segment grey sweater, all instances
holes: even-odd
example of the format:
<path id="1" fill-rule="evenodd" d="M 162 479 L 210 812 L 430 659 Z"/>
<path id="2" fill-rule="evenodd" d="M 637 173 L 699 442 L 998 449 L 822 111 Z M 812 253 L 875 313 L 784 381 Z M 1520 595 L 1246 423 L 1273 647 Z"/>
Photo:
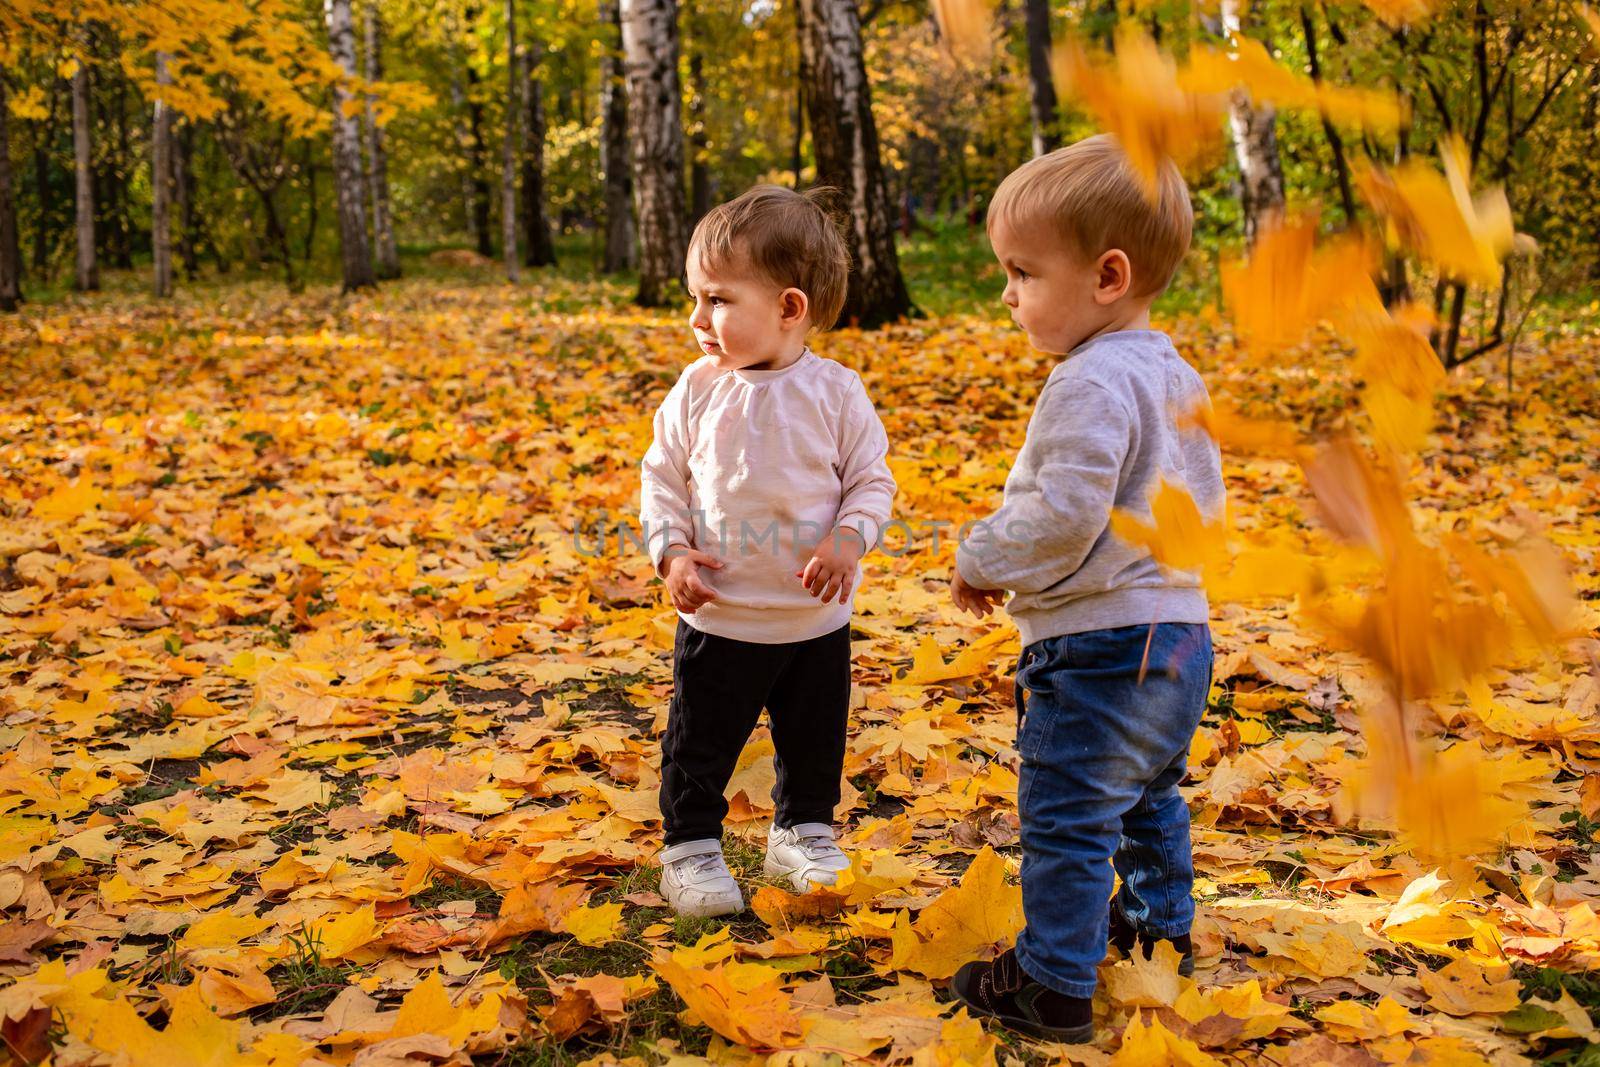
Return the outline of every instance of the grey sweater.
<path id="1" fill-rule="evenodd" d="M 1208 602 L 1197 575 L 1162 569 L 1144 548 L 1132 546 L 1113 535 L 1109 523 L 1114 506 L 1151 521 L 1150 500 L 1163 478 L 1185 487 L 1208 522 L 1221 517 L 1224 501 L 1219 449 L 1201 429 L 1179 426 L 1178 416 L 1207 399 L 1204 383 L 1160 331 L 1136 330 L 1104 334 L 1081 345 L 1053 369 L 1041 392 L 1005 487 L 1002 507 L 967 534 L 957 552 L 957 569 L 968 585 L 1014 592 L 1006 607 L 1017 623 L 1024 645 L 1057 635 L 1154 622 L 1207 622 Z"/>

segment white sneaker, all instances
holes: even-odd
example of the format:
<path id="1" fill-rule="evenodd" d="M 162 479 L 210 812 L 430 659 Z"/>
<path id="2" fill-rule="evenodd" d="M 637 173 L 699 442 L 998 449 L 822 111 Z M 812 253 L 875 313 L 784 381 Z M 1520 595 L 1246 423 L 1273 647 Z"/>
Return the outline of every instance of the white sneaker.
<path id="1" fill-rule="evenodd" d="M 740 890 L 726 864 L 719 840 L 700 839 L 680 843 L 663 849 L 659 856 L 662 867 L 660 893 L 678 914 L 699 917 L 734 915 L 744 910 L 744 901 Z"/>
<path id="2" fill-rule="evenodd" d="M 850 868 L 850 861 L 836 845 L 833 827 L 822 823 L 803 823 L 786 829 L 773 825 L 769 831 L 764 870 L 768 876 L 787 878 L 796 891 L 803 893 L 815 885 L 833 885 L 839 871 Z"/>

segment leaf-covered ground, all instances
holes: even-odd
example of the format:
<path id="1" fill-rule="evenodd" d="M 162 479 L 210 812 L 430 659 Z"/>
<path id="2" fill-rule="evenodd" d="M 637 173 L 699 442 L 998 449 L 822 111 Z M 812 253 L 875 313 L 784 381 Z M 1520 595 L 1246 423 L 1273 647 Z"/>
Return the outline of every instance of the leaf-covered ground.
<path id="1" fill-rule="evenodd" d="M 1067 1054 L 977 1025 L 939 996 L 956 964 L 1012 936 L 1019 920 L 1011 627 L 958 617 L 947 597 L 951 529 L 993 505 L 1048 365 L 1008 326 L 966 317 L 821 338 L 818 350 L 862 371 L 887 426 L 910 548 L 870 558 L 856 618 L 855 702 L 840 822 L 859 863 L 836 891 L 796 899 L 758 874 L 773 775 L 770 740 L 759 729 L 731 786 L 730 854 L 754 907 L 730 925 L 674 919 L 655 895 L 657 741 L 667 708 L 672 615 L 640 554 L 613 534 L 632 513 L 653 409 L 691 353 L 680 317 L 633 312 L 615 288 L 565 283 L 550 291 L 413 280 L 349 302 L 236 286 L 162 308 L 125 300 L 34 307 L 0 332 L 0 975 L 5 1044 L 19 1058 L 77 1064 L 556 1062 L 693 1055 L 743 1063 L 790 1049 L 789 1061 L 977 1062 Z M 1069 1052 L 1080 1063 L 1599 1062 L 1600 954 L 1600 737 L 1595 545 L 1600 541 L 1600 340 L 1592 309 L 1522 338 L 1511 430 L 1498 364 L 1457 370 L 1408 485 L 1421 531 L 1509 541 L 1534 522 L 1566 557 L 1582 606 L 1578 633 L 1424 709 L 1416 724 L 1428 743 L 1491 769 L 1492 798 L 1521 812 L 1505 846 L 1468 861 L 1421 863 L 1385 825 L 1351 815 L 1339 792 L 1365 748 L 1357 717 L 1375 683 L 1283 600 L 1215 601 L 1216 680 L 1189 777 L 1201 906 L 1193 983 L 1164 954 L 1149 963 L 1107 960 L 1097 1046 Z M 1327 339 L 1261 361 L 1237 361 L 1224 326 L 1202 315 L 1167 324 L 1219 396 L 1311 431 L 1356 421 L 1348 359 Z M 1230 455 L 1226 469 L 1234 527 L 1317 549 L 1309 496 L 1292 462 Z"/>

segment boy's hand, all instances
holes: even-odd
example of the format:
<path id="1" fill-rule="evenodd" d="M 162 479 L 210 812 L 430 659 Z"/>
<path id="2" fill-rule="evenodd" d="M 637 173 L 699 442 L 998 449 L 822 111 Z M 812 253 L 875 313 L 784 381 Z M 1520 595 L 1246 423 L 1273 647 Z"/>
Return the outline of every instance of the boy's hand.
<path id="1" fill-rule="evenodd" d="M 834 530 L 816 549 L 804 568 L 796 573 L 807 590 L 825 604 L 837 592 L 837 603 L 844 604 L 849 598 L 858 563 L 865 547 L 859 532 L 848 528 Z"/>
<path id="2" fill-rule="evenodd" d="M 663 577 L 674 607 L 678 610 L 687 613 L 693 613 L 706 603 L 718 600 L 717 595 L 701 578 L 699 568 L 703 566 L 716 570 L 723 568 L 723 563 L 716 558 L 692 548 L 674 546 L 663 565 Z"/>
<path id="3" fill-rule="evenodd" d="M 958 570 L 952 569 L 951 586 L 952 598 L 959 609 L 967 611 L 979 616 L 987 616 L 1004 601 L 1006 594 L 1003 589 L 979 589 L 968 584 L 961 576 Z"/>

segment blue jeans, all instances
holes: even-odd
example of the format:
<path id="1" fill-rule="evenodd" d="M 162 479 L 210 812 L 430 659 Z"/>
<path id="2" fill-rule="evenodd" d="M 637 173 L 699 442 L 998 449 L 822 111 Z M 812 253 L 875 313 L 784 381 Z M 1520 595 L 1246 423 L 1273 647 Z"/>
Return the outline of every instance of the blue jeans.
<path id="1" fill-rule="evenodd" d="M 1159 623 L 1077 633 L 1040 640 L 1023 649 L 1016 677 L 1021 764 L 1018 798 L 1023 855 L 1021 876 L 1026 924 L 1015 946 L 1020 964 L 1035 981 L 1070 997 L 1092 997 L 1108 940 L 1108 901 L 1146 935 L 1159 940 L 1188 933 L 1194 916 L 1189 812 L 1179 792 L 1191 740 L 1206 706 L 1213 656 L 1209 627 L 1203 624 Z M 1113 868 L 1123 881 L 1113 901 Z"/>

